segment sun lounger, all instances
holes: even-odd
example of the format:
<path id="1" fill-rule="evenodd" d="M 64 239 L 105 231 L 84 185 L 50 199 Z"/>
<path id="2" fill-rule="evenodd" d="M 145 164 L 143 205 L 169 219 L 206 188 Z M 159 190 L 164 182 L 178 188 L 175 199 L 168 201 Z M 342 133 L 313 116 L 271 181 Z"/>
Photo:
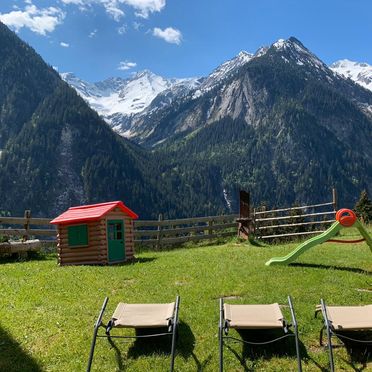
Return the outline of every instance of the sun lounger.
<path id="1" fill-rule="evenodd" d="M 316 307 L 316 314 L 321 311 L 324 321 L 324 325 L 320 333 L 320 345 L 323 345 L 323 331 L 325 328 L 327 335 L 330 366 L 330 370 L 334 372 L 334 361 L 332 347 L 332 335 L 337 337 L 341 340 L 347 340 L 367 344 L 372 344 L 372 339 L 366 340 L 357 339 L 353 337 L 346 336 L 344 332 L 355 334 L 357 338 L 357 332 L 372 331 L 372 305 L 358 306 L 326 306 L 325 300 L 321 299 L 321 304 Z"/>
<path id="2" fill-rule="evenodd" d="M 277 303 L 260 305 L 236 305 L 224 303 L 223 297 L 220 300 L 220 311 L 219 334 L 219 350 L 220 354 L 219 367 L 220 372 L 223 372 L 223 352 L 224 340 L 230 339 L 252 345 L 263 345 L 281 340 L 285 338 L 293 336 L 295 339 L 298 367 L 298 371 L 302 371 L 301 362 L 299 351 L 299 345 L 297 325 L 295 314 L 291 298 L 287 297 L 291 313 L 293 328 L 294 326 L 294 333 L 289 333 L 289 329 L 290 325 L 286 322 L 279 306 Z M 230 328 L 237 329 L 264 330 L 276 329 L 283 330 L 284 335 L 274 339 L 264 342 L 253 342 L 244 340 L 229 336 L 228 335 Z"/>
<path id="3" fill-rule="evenodd" d="M 178 326 L 178 315 L 180 299 L 178 295 L 174 303 L 162 304 L 133 304 L 119 303 L 116 308 L 109 322 L 104 327 L 102 319 L 108 300 L 107 296 L 105 299 L 94 327 L 94 331 L 88 363 L 87 372 L 91 369 L 96 341 L 97 337 L 134 339 L 167 336 L 172 336 L 171 349 L 171 358 L 170 371 L 172 372 L 174 368 L 175 350 L 176 338 Z M 126 336 L 111 335 L 112 328 L 126 328 L 159 330 L 159 333 L 152 333 L 144 335 Z M 98 332 L 100 327 L 105 328 L 105 334 L 101 336 Z"/>

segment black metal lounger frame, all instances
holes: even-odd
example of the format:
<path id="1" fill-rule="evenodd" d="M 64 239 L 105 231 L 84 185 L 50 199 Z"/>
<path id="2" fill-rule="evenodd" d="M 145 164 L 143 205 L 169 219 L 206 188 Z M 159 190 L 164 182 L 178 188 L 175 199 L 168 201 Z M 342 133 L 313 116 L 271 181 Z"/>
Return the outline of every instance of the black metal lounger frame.
<path id="1" fill-rule="evenodd" d="M 332 336 L 337 336 L 342 342 L 342 338 L 351 340 L 352 341 L 361 343 L 366 344 L 372 344 L 372 340 L 368 341 L 353 339 L 340 334 L 336 332 L 331 322 L 328 318 L 327 308 L 325 301 L 321 299 L 320 309 L 317 309 L 315 313 L 315 318 L 320 310 L 323 316 L 324 324 L 320 332 L 320 336 L 319 341 L 320 345 L 323 346 L 323 330 L 326 329 L 327 338 L 329 355 L 330 371 L 333 372 L 335 371 L 334 364 L 334 360 L 332 346 Z"/>
<path id="2" fill-rule="evenodd" d="M 224 308 L 224 303 L 223 298 L 220 298 L 220 310 L 219 333 L 219 371 L 223 372 L 223 353 L 224 339 L 230 339 L 247 344 L 261 346 L 266 344 L 273 343 L 282 339 L 289 337 L 295 337 L 296 353 L 297 357 L 298 371 L 301 372 L 302 368 L 299 347 L 298 327 L 294 309 L 291 297 L 288 295 L 288 302 L 291 314 L 292 322 L 294 333 L 288 333 L 291 324 L 287 324 L 285 320 L 283 320 L 283 330 L 285 333 L 285 335 L 275 339 L 264 342 L 251 342 L 236 338 L 235 337 L 227 336 L 229 331 L 229 322 L 225 319 Z"/>
<path id="3" fill-rule="evenodd" d="M 173 372 L 174 368 L 175 350 L 178 328 L 178 322 L 179 324 L 178 315 L 179 311 L 180 297 L 177 295 L 175 305 L 174 316 L 170 320 L 167 332 L 155 334 L 134 336 L 114 336 L 110 335 L 110 331 L 112 327 L 111 320 L 107 326 L 103 325 L 102 320 L 108 301 L 108 297 L 105 298 L 103 304 L 96 322 L 94 326 L 93 339 L 91 344 L 90 353 L 86 372 L 90 372 L 93 359 L 96 341 L 97 338 L 106 338 L 111 339 L 111 338 L 134 339 L 145 338 L 167 336 L 172 335 L 171 352 L 171 357 L 170 372 Z M 99 335 L 98 332 L 100 327 L 103 327 L 105 330 L 105 335 Z"/>

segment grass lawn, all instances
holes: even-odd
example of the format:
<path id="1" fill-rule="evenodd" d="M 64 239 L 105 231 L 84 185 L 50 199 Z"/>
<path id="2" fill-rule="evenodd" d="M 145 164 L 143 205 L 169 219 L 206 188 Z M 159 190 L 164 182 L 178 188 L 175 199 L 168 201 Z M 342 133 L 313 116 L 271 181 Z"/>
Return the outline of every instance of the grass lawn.
<path id="1" fill-rule="evenodd" d="M 314 319 L 314 307 L 323 296 L 329 304 L 372 304 L 372 256 L 367 244 L 345 244 L 329 243 L 313 248 L 297 259 L 296 265 L 265 267 L 265 263 L 269 258 L 286 254 L 297 245 L 293 244 L 260 247 L 233 241 L 223 245 L 184 248 L 165 252 L 146 252 L 137 254 L 137 261 L 131 264 L 110 267 L 86 266 L 58 267 L 54 254 L 24 262 L 0 261 L 0 371 L 85 371 L 94 323 L 105 296 L 110 296 L 104 321 L 108 321 L 118 302 L 173 302 L 177 294 L 181 296 L 180 317 L 181 325 L 175 367 L 176 371 L 218 371 L 218 341 L 219 297 L 224 296 L 234 298 L 226 301 L 232 303 L 286 303 L 287 295 L 292 295 L 299 326 L 304 371 L 324 371 L 328 369 L 327 351 L 318 345 L 319 332 L 322 325 L 321 317 Z M 114 349 L 105 339 L 98 339 L 92 371 L 166 371 L 169 367 L 169 353 L 161 345 L 155 348 L 141 344 L 116 341 Z M 266 352 L 255 348 L 256 359 L 239 343 L 230 343 L 231 350 L 225 348 L 225 371 L 257 370 L 272 371 L 296 371 L 294 345 L 287 355 L 280 346 Z M 364 366 L 361 362 L 351 358 L 344 348 L 336 348 L 335 352 L 336 370 L 355 370 Z M 289 307 L 283 307 L 284 314 L 290 320 Z M 363 367 L 372 371 L 372 362 Z"/>

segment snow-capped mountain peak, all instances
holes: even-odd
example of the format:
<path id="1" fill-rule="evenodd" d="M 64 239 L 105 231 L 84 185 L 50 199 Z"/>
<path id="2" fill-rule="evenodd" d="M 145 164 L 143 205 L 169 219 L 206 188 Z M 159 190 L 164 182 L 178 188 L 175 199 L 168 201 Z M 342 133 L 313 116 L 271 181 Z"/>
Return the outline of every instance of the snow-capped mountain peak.
<path id="1" fill-rule="evenodd" d="M 253 54 L 249 53 L 245 51 L 240 51 L 235 57 L 223 63 L 214 70 L 211 74 L 206 77 L 200 85 L 198 89 L 194 93 L 194 97 L 197 97 L 210 90 L 218 84 L 222 80 L 227 78 L 241 67 L 247 63 L 253 58 Z"/>
<path id="2" fill-rule="evenodd" d="M 294 61 L 297 65 L 302 66 L 310 66 L 329 74 L 328 66 L 322 62 L 319 58 L 308 49 L 298 40 L 294 37 L 290 37 L 290 38 L 286 40 L 282 39 L 277 40 L 272 46 L 276 51 L 283 53 L 282 59 L 286 62 L 290 60 Z"/>
<path id="3" fill-rule="evenodd" d="M 139 113 L 148 107 L 157 95 L 175 85 L 179 85 L 183 83 L 191 87 L 193 79 L 167 79 L 155 74 L 148 70 L 144 70 L 137 73 L 130 78 L 125 79 L 119 78 L 109 78 L 103 81 L 93 83 L 87 82 L 77 77 L 72 73 L 61 73 L 61 77 L 68 83 L 75 88 L 80 95 L 100 114 L 108 121 L 110 116 L 119 113 L 126 115 L 130 115 Z"/>
<path id="4" fill-rule="evenodd" d="M 339 74 L 347 78 L 350 78 L 363 87 L 372 91 L 372 66 L 366 63 L 355 62 L 347 59 L 343 59 L 335 62 L 330 65 L 330 69 Z"/>

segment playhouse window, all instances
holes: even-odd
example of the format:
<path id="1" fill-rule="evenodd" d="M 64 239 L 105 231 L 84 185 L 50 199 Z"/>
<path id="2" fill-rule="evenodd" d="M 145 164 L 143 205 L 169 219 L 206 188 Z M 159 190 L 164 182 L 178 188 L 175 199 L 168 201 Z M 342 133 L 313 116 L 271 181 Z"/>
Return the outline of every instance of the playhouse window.
<path id="1" fill-rule="evenodd" d="M 87 225 L 78 225 L 74 226 L 69 226 L 68 229 L 68 245 L 72 247 L 81 246 L 87 246 L 88 244 L 88 229 Z"/>

